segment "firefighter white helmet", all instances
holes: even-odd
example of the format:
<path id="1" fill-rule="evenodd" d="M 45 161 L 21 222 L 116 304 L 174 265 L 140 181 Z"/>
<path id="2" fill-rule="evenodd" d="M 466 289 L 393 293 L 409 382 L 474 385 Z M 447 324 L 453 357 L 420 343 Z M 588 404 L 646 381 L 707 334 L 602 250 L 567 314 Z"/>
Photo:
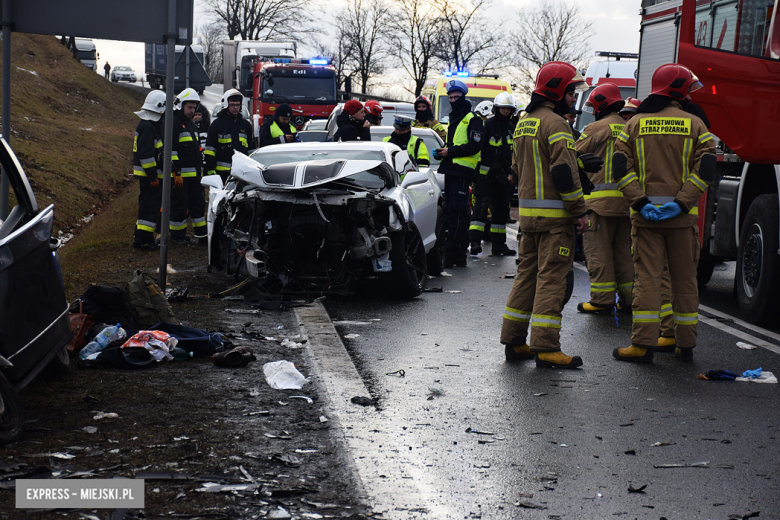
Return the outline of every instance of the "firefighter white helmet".
<path id="1" fill-rule="evenodd" d="M 145 120 L 158 121 L 165 112 L 166 94 L 159 90 L 154 90 L 148 94 L 140 111 L 134 112 L 138 117 Z"/>
<path id="2" fill-rule="evenodd" d="M 502 92 L 497 95 L 494 100 L 493 104 L 494 108 L 511 108 L 513 112 L 517 107 L 516 101 L 513 95 L 508 92 Z"/>
<path id="3" fill-rule="evenodd" d="M 492 114 L 493 102 L 485 100 L 479 103 L 476 107 L 474 111 L 479 115 L 485 118 Z"/>
<path id="4" fill-rule="evenodd" d="M 221 109 L 227 109 L 229 105 L 229 98 L 234 97 L 240 97 L 242 104 L 244 96 L 236 89 L 230 89 L 224 93 L 221 99 Z"/>
<path id="5" fill-rule="evenodd" d="M 174 110 L 181 110 L 183 103 L 188 101 L 197 103 L 201 102 L 199 96 L 196 90 L 192 88 L 187 88 L 179 93 L 176 97 L 174 101 Z"/>

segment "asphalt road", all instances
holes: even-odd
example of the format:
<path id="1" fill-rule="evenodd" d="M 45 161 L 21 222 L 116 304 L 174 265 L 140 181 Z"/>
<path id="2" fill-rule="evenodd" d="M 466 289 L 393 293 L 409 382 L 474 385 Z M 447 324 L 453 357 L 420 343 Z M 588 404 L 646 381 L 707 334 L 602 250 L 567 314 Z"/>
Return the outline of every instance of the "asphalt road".
<path id="1" fill-rule="evenodd" d="M 449 269 L 452 276 L 430 279 L 429 287 L 443 287 L 443 293 L 426 293 L 413 301 L 403 302 L 381 299 L 370 291 L 352 298 L 324 300 L 326 307 L 367 388 L 380 404 L 350 423 L 346 436 L 363 439 L 367 451 L 352 448 L 357 463 L 374 451 L 375 474 L 405 487 L 406 501 L 377 503 L 388 518 L 585 519 L 621 518 L 718 519 L 760 511 L 760 518 L 780 518 L 780 489 L 778 453 L 780 389 L 779 385 L 696 380 L 696 375 L 713 368 L 739 372 L 760 367 L 780 376 L 780 343 L 771 332 L 733 325 L 735 306 L 731 296 L 730 264 L 718 265 L 712 282 L 702 293 L 702 305 L 715 313 L 702 312 L 694 364 L 682 364 L 670 354 L 657 354 L 653 365 L 638 365 L 614 361 L 611 349 L 630 344 L 631 320 L 624 317 L 579 315 L 575 304 L 588 299 L 588 279 L 581 265 L 575 272 L 575 293 L 565 309 L 561 339 L 564 352 L 582 356 L 585 365 L 578 370 L 536 369 L 533 362 L 507 364 L 499 340 L 502 312 L 513 280 L 501 277 L 515 271 L 514 258 L 483 256 L 463 268 Z M 737 340 L 760 346 L 753 351 L 737 348 Z M 491 434 L 466 433 L 470 428 Z M 655 467 L 670 464 L 696 467 Z M 375 441 L 371 436 L 381 435 L 385 442 Z M 628 491 L 645 485 L 641 493 Z"/>

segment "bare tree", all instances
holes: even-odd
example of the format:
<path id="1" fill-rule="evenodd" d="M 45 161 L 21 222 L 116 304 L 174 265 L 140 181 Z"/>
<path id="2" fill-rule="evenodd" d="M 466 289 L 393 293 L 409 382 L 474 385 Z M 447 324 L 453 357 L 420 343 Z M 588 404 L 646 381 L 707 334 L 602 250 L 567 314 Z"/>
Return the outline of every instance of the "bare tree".
<path id="1" fill-rule="evenodd" d="M 332 58 L 332 64 L 336 70 L 336 76 L 337 90 L 342 90 L 345 79 L 353 73 L 347 73 L 348 63 L 352 55 L 352 45 L 340 30 L 338 31 L 335 38 L 331 41 L 325 42 L 318 41 L 315 46 L 317 52 L 320 56 Z"/>
<path id="2" fill-rule="evenodd" d="M 349 56 L 345 63 L 347 71 L 353 73 L 360 83 L 361 93 L 367 93 L 370 79 L 384 72 L 386 58 L 388 52 L 382 36 L 387 27 L 388 22 L 389 8 L 385 0 L 348 0 L 347 5 L 336 16 L 336 24 L 338 32 L 351 49 Z"/>
<path id="3" fill-rule="evenodd" d="M 581 70 L 588 67 L 590 48 L 587 42 L 592 33 L 592 22 L 585 22 L 576 3 L 570 4 L 563 1 L 554 3 L 548 0 L 541 0 L 539 7 L 532 9 L 522 8 L 518 13 L 517 30 L 512 37 L 512 46 L 517 57 L 514 65 L 518 71 L 516 80 L 522 92 L 530 96 L 537 72 L 543 64 L 553 61 L 562 61 L 570 63 Z"/>
<path id="4" fill-rule="evenodd" d="M 500 26 L 493 23 L 485 16 L 485 12 L 490 6 L 493 0 L 441 0 L 438 4 L 440 11 L 440 27 L 439 38 L 436 45 L 436 56 L 451 69 L 466 70 L 473 72 L 483 72 L 504 67 L 503 62 L 509 53 L 509 47 L 502 37 L 503 31 L 498 30 Z"/>
<path id="5" fill-rule="evenodd" d="M 223 24 L 219 22 L 212 22 L 210 23 L 201 25 L 198 30 L 197 35 L 203 48 L 205 61 L 204 66 L 205 70 L 212 82 L 218 83 L 222 83 L 222 41 L 226 36 Z"/>
<path id="6" fill-rule="evenodd" d="M 394 37 L 387 42 L 394 51 L 400 65 L 414 82 L 414 91 L 406 89 L 416 97 L 420 95 L 426 78 L 429 72 L 438 60 L 436 54 L 439 37 L 440 24 L 439 9 L 435 2 L 424 0 L 396 0 L 397 7 L 392 11 L 390 26 Z"/>
<path id="7" fill-rule="evenodd" d="M 233 39 L 237 36 L 245 40 L 261 40 L 279 38 L 300 38 L 302 34 L 306 34 L 314 31 L 311 25 L 314 6 L 314 0 L 206 0 L 206 4 L 221 22 L 225 24 L 228 39 Z"/>

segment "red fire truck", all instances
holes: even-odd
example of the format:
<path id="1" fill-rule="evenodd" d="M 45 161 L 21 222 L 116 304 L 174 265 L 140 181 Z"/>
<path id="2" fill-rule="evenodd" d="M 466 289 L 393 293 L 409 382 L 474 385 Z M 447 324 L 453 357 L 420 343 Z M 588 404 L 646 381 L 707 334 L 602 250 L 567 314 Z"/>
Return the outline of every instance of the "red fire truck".
<path id="1" fill-rule="evenodd" d="M 259 116 L 259 124 L 267 117 L 272 117 L 279 104 L 287 103 L 293 110 L 293 122 L 300 130 L 309 119 L 326 119 L 337 104 L 336 71 L 328 58 L 299 59 L 295 58 L 276 58 L 268 60 L 259 59 L 253 66 L 253 79 L 251 113 Z"/>
<path id="2" fill-rule="evenodd" d="M 652 75 L 656 68 L 664 63 L 677 62 L 691 68 L 705 86 L 692 94 L 692 99 L 703 107 L 711 124 L 711 132 L 718 137 L 718 172 L 712 186 L 699 202 L 699 224 L 702 243 L 702 256 L 699 267 L 700 285 L 709 280 L 715 261 L 736 260 L 735 288 L 740 307 L 747 321 L 760 324 L 775 318 L 780 306 L 780 214 L 778 198 L 780 191 L 780 139 L 777 134 L 780 117 L 780 0 L 642 0 L 642 22 L 636 97 L 642 99 L 649 94 Z"/>

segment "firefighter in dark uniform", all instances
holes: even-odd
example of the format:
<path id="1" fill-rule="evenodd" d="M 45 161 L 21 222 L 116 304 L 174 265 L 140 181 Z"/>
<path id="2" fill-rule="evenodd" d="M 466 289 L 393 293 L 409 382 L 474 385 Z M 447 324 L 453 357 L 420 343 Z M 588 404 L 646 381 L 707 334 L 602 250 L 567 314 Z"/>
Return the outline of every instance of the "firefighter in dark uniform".
<path id="1" fill-rule="evenodd" d="M 297 131 L 295 125 L 291 124 L 292 108 L 287 104 L 281 104 L 276 109 L 273 118 L 265 122 L 260 129 L 258 143 L 259 148 L 275 144 L 283 144 L 297 141 Z"/>
<path id="2" fill-rule="evenodd" d="M 162 193 L 160 182 L 163 176 L 163 125 L 162 116 L 165 110 L 166 94 L 156 89 L 148 94 L 140 111 L 134 112 L 141 120 L 136 128 L 133 146 L 133 153 L 134 175 L 139 181 L 138 214 L 132 247 L 141 250 L 156 250 L 160 247 L 155 242 L 154 231 L 159 222 Z"/>
<path id="3" fill-rule="evenodd" d="M 594 186 L 591 193 L 585 196 L 589 217 L 589 229 L 584 235 L 584 248 L 590 280 L 590 301 L 578 303 L 577 309 L 582 313 L 609 314 L 616 306 L 616 301 L 620 300 L 622 309 L 631 307 L 634 269 L 630 251 L 630 240 L 631 225 L 628 205 L 622 193 L 618 190 L 613 170 L 612 159 L 617 138 L 626 123 L 618 114 L 624 104 L 619 88 L 614 83 L 600 83 L 591 93 L 585 104 L 585 110 L 591 110 L 596 120 L 584 129 L 577 143 L 577 152 L 582 153 L 594 153 L 603 159 L 604 165 L 600 171 L 588 174 Z"/>
<path id="4" fill-rule="evenodd" d="M 700 117 L 689 111 L 689 93 L 703 86 L 687 67 L 675 63 L 660 66 L 653 74 L 651 95 L 645 99 L 619 136 L 613 162 L 616 180 L 631 208 L 633 257 L 635 266 L 632 339 L 630 347 L 614 349 L 613 356 L 619 360 L 651 363 L 658 342 L 662 308 L 662 273 L 667 262 L 671 281 L 672 309 L 677 355 L 684 361 L 692 361 L 697 339 L 698 306 L 697 265 L 700 249 L 697 224 L 698 216 L 697 202 L 714 178 L 717 162 L 713 137 Z"/>
<path id="5" fill-rule="evenodd" d="M 415 100 L 414 107 L 415 105 L 416 118 L 412 124 L 413 128 L 429 128 L 435 131 L 443 141 L 446 141 L 446 137 L 447 135 L 445 127 L 434 118 L 430 100 L 425 96 L 420 96 Z"/>
<path id="6" fill-rule="evenodd" d="M 469 185 L 475 178 L 480 156 L 484 129 L 482 120 L 472 112 L 470 101 L 465 97 L 468 92 L 467 86 L 460 80 L 451 80 L 446 84 L 448 97 L 452 109 L 450 114 L 445 148 L 439 148 L 434 151 L 434 158 L 441 159 L 438 172 L 445 175 L 445 211 L 446 233 L 444 267 L 465 266 L 468 246 L 469 209 L 468 205 Z"/>
<path id="7" fill-rule="evenodd" d="M 581 234 L 587 227 L 586 208 L 581 185 L 575 143 L 569 124 L 563 117 L 569 110 L 576 91 L 584 90 L 587 86 L 582 76 L 573 65 L 562 62 L 551 62 L 543 66 L 537 74 L 535 86 L 526 114 L 518 123 L 514 133 L 514 168 L 519 178 L 519 226 L 522 231 L 519 247 L 520 261 L 514 283 L 506 304 L 501 334 L 507 361 L 536 358 L 536 367 L 575 368 L 582 365 L 581 357 L 564 355 L 560 346 L 561 315 L 566 288 L 566 278 L 573 265 L 574 223 Z"/>
<path id="8" fill-rule="evenodd" d="M 221 102 L 221 110 L 210 126 L 205 149 L 207 169 L 207 174 L 219 174 L 224 183 L 230 172 L 234 150 L 246 154 L 250 150 L 255 148 L 252 125 L 248 120 L 244 119 L 241 113 L 241 107 L 243 103 L 243 96 L 237 89 L 231 89 L 223 94 Z"/>
<path id="9" fill-rule="evenodd" d="M 197 127 L 192 118 L 200 101 L 198 94 L 193 88 L 187 88 L 178 95 L 174 108 L 173 133 L 173 156 L 177 159 L 173 162 L 174 174 L 174 181 L 171 192 L 170 222 L 169 224 L 171 241 L 179 245 L 185 245 L 189 243 L 186 231 L 188 216 L 192 224 L 194 237 L 203 245 L 207 239 L 207 231 L 205 215 L 206 206 L 204 192 L 201 182 L 202 172 L 202 161 Z"/>
<path id="10" fill-rule="evenodd" d="M 512 257 L 516 252 L 506 246 L 506 225 L 509 214 L 510 195 L 513 187 L 510 180 L 511 172 L 514 127 L 511 123 L 511 119 L 517 107 L 514 97 L 509 92 L 501 92 L 492 103 L 493 116 L 486 119 L 479 174 L 474 186 L 474 205 L 469 229 L 470 255 L 477 255 L 482 252 L 481 239 L 485 231 L 489 206 L 491 211 L 490 231 L 493 256 L 507 255 Z"/>
<path id="11" fill-rule="evenodd" d="M 411 126 L 413 119 L 406 116 L 397 115 L 394 120 L 394 132 L 389 136 L 384 138 L 383 141 L 392 143 L 407 151 L 409 157 L 413 159 L 419 168 L 425 168 L 430 166 L 430 160 L 426 146 L 422 139 L 412 135 L 412 131 Z"/>

